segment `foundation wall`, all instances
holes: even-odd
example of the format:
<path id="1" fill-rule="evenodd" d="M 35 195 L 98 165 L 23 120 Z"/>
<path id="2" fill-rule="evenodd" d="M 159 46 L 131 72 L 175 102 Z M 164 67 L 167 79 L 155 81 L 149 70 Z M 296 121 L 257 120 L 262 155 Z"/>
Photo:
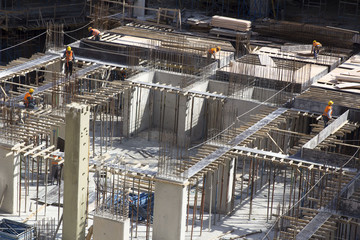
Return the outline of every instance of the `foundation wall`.
<path id="1" fill-rule="evenodd" d="M 130 134 L 144 130 L 150 127 L 149 118 L 150 111 L 149 110 L 149 100 L 150 90 L 145 88 L 136 87 L 131 93 L 129 119 L 129 134 Z M 155 72 L 143 72 L 129 79 L 135 82 L 141 82 L 152 83 L 154 78 Z"/>
<path id="2" fill-rule="evenodd" d="M 204 109 L 205 101 L 207 101 L 203 98 L 199 98 L 195 97 L 193 101 L 192 98 L 188 98 L 187 105 L 186 122 L 187 124 L 185 130 L 190 136 L 190 128 L 192 128 L 191 133 L 191 140 L 196 140 L 202 137 L 204 132 Z M 209 82 L 207 81 L 206 81 L 194 84 L 195 86 L 190 90 L 194 90 L 204 92 L 208 91 Z M 194 101 L 194 103 L 191 102 Z"/>

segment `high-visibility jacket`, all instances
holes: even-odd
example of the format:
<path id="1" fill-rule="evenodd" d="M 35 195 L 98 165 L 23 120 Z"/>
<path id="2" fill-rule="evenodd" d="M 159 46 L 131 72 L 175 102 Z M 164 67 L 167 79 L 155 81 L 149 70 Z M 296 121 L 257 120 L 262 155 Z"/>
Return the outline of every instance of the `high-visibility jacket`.
<path id="1" fill-rule="evenodd" d="M 211 54 L 215 54 L 214 53 L 218 52 L 218 49 L 216 48 L 212 48 L 207 51 Z"/>
<path id="2" fill-rule="evenodd" d="M 94 36 L 96 36 L 100 34 L 100 31 L 96 29 L 92 28 L 94 29 L 91 29 L 91 34 Z"/>
<path id="3" fill-rule="evenodd" d="M 322 47 L 322 46 L 320 42 L 313 42 L 313 47 Z"/>
<path id="4" fill-rule="evenodd" d="M 31 94 L 28 92 L 27 92 L 24 97 L 24 103 L 26 107 L 28 106 L 30 102 L 33 98 Z"/>
<path id="5" fill-rule="evenodd" d="M 66 60 L 67 64 L 68 62 L 73 60 L 73 51 L 66 51 Z"/>
<path id="6" fill-rule="evenodd" d="M 53 165 L 59 165 L 59 161 L 60 161 L 63 159 L 59 156 L 56 161 L 54 158 L 51 163 Z"/>
<path id="7" fill-rule="evenodd" d="M 328 117 L 329 119 L 332 118 L 332 106 L 328 105 L 325 109 L 323 115 Z"/>

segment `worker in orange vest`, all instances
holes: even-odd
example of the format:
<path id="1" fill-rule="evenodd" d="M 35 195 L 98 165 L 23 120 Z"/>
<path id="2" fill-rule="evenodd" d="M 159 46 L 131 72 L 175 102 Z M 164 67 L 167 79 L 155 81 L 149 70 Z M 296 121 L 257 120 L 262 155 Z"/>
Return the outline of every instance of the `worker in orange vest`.
<path id="1" fill-rule="evenodd" d="M 93 36 L 95 40 L 95 41 L 99 41 L 100 39 L 100 31 L 91 27 L 88 28 L 90 36 Z"/>
<path id="2" fill-rule="evenodd" d="M 208 59 L 210 59 L 212 55 L 214 58 L 215 59 L 216 59 L 216 55 L 214 55 L 222 49 L 218 46 L 217 47 L 211 48 L 208 50 Z"/>
<path id="3" fill-rule="evenodd" d="M 69 46 L 67 46 L 66 51 L 64 53 L 63 58 L 64 58 L 66 62 L 65 63 L 65 68 L 66 78 L 68 78 L 69 73 L 71 77 L 72 74 L 73 66 L 73 61 L 75 61 L 75 55 L 71 49 L 71 47 Z"/>
<path id="4" fill-rule="evenodd" d="M 32 95 L 34 93 L 34 89 L 32 88 L 30 88 L 28 92 L 25 94 L 24 98 L 24 102 L 25 108 L 29 108 L 33 109 L 35 106 L 34 101 Z"/>
<path id="5" fill-rule="evenodd" d="M 124 68 L 121 68 L 120 73 L 120 77 L 121 81 L 124 81 L 126 78 L 126 70 L 128 69 Z"/>
<path id="6" fill-rule="evenodd" d="M 315 39 L 313 42 L 312 50 L 310 51 L 314 53 L 314 59 L 317 59 L 317 57 L 319 53 L 320 49 L 322 46 L 322 44 L 321 43 L 316 41 Z"/>
<path id="7" fill-rule="evenodd" d="M 323 114 L 322 113 L 322 117 L 324 121 L 324 128 L 328 126 L 328 122 L 331 118 L 332 120 L 332 114 L 333 110 L 332 109 L 333 101 L 330 100 L 328 103 L 328 107 L 327 105 L 326 107 Z"/>
<path id="8" fill-rule="evenodd" d="M 61 156 L 58 156 L 56 159 L 56 156 L 52 156 L 55 158 L 53 158 L 51 163 L 52 165 L 51 180 L 52 184 L 54 184 L 56 179 L 57 185 L 60 185 L 61 179 L 61 173 L 62 167 L 63 165 Z"/>

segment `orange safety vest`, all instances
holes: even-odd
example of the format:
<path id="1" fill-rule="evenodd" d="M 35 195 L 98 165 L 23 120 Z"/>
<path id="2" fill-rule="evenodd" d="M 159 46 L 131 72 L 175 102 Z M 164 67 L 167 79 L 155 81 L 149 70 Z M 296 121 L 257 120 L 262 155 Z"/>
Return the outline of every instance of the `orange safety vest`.
<path id="1" fill-rule="evenodd" d="M 28 106 L 29 102 L 28 97 L 29 99 L 29 96 L 31 101 L 33 99 L 32 95 L 28 92 L 27 92 L 24 97 L 24 102 L 25 106 Z"/>
<path id="2" fill-rule="evenodd" d="M 332 106 L 328 105 L 325 109 L 323 115 L 328 117 L 329 118 L 333 117 L 332 116 Z"/>
<path id="3" fill-rule="evenodd" d="M 321 47 L 322 46 L 320 42 L 313 42 L 313 46 L 316 47 Z"/>
<path id="4" fill-rule="evenodd" d="M 95 36 L 99 35 L 100 33 L 100 31 L 96 29 L 93 28 L 92 31 L 92 35 Z"/>
<path id="5" fill-rule="evenodd" d="M 66 51 L 66 58 L 67 64 L 68 62 L 73 60 L 73 51 Z"/>
<path id="6" fill-rule="evenodd" d="M 58 161 L 57 161 L 53 159 L 51 163 L 53 164 L 51 165 L 59 165 L 59 161 L 63 158 L 59 157 L 58 156 Z"/>
<path id="7" fill-rule="evenodd" d="M 208 52 L 211 54 L 218 52 L 217 48 L 211 48 L 211 50 L 210 48 Z"/>

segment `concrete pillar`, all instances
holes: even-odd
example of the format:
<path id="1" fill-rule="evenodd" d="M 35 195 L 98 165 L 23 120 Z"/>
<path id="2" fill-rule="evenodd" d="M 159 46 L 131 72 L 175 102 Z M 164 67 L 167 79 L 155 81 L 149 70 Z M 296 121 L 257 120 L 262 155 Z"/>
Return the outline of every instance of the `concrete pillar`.
<path id="1" fill-rule="evenodd" d="M 186 200 L 187 194 L 185 185 L 181 185 L 173 182 L 164 180 L 165 181 L 156 181 L 155 186 L 155 193 L 153 221 L 153 240 L 185 240 L 186 213 Z"/>
<path id="2" fill-rule="evenodd" d="M 224 214 L 228 213 L 231 209 L 231 203 L 233 191 L 234 170 L 235 159 L 230 160 L 226 160 L 224 166 L 221 165 L 218 170 L 214 171 L 213 177 L 209 177 L 206 179 L 205 194 L 206 198 L 205 199 L 205 210 L 209 212 L 210 205 L 210 201 L 212 201 L 211 206 L 213 214 L 216 206 L 216 212 Z M 212 200 L 210 199 L 210 195 L 212 196 Z M 222 191 L 220 190 L 222 185 Z M 212 194 L 209 192 L 212 191 Z"/>
<path id="3" fill-rule="evenodd" d="M 11 152 L 11 145 L 0 144 L 0 210 L 8 213 L 13 214 L 17 212 L 18 208 L 19 178 L 19 160 L 20 160 L 19 156 L 14 156 Z"/>
<path id="4" fill-rule="evenodd" d="M 145 0 L 135 0 L 134 3 L 135 8 L 134 9 L 134 17 L 144 17 L 145 15 Z"/>
<path id="5" fill-rule="evenodd" d="M 114 219 L 114 215 L 96 215 L 94 216 L 94 220 L 93 239 L 96 240 L 128 240 L 129 238 L 130 220 L 128 219 L 122 220 Z"/>
<path id="6" fill-rule="evenodd" d="M 66 114 L 65 150 L 64 179 L 64 203 L 63 226 L 63 240 L 85 240 L 85 227 L 87 203 L 88 178 L 89 150 L 89 107 L 83 104 L 73 103 L 68 105 L 69 109 Z"/>

